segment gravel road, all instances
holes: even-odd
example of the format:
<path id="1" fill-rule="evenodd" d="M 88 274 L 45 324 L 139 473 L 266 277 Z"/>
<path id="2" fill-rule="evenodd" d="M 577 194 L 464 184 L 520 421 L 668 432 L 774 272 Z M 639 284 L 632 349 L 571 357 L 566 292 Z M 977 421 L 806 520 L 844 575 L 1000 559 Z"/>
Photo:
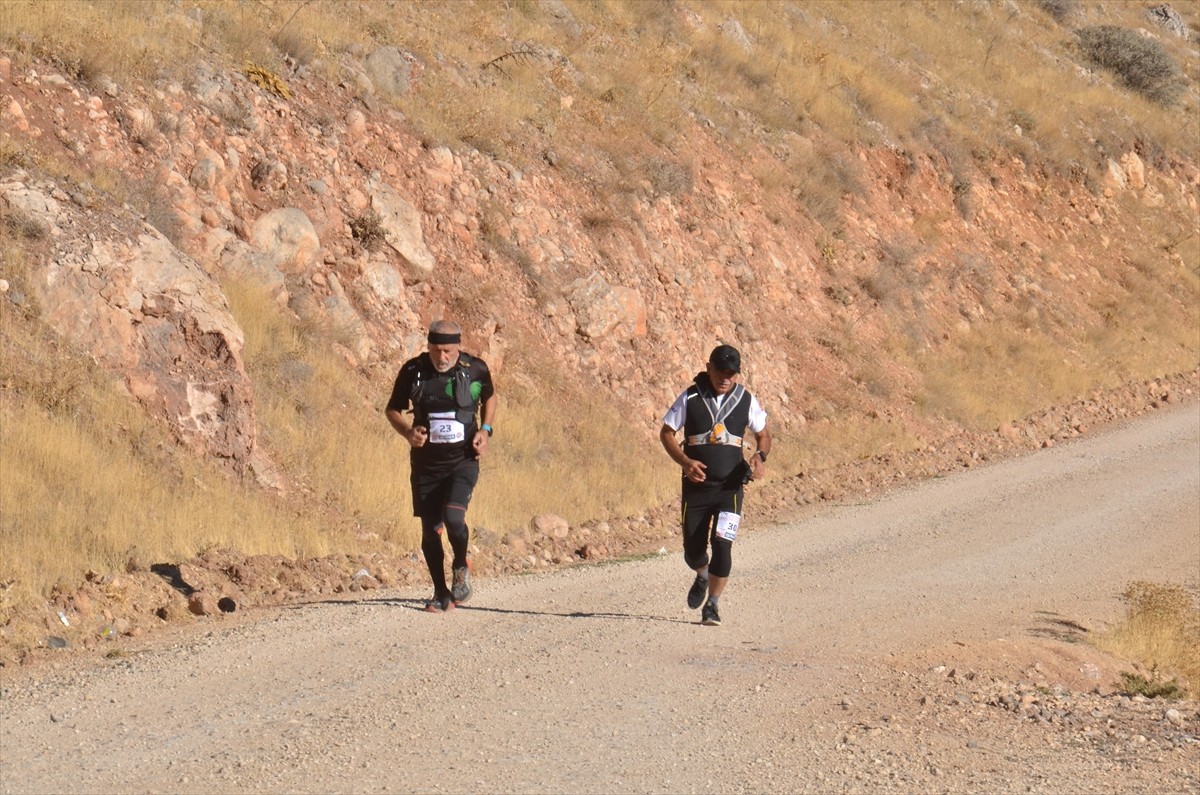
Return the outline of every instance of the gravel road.
<path id="1" fill-rule="evenodd" d="M 776 527 L 744 529 L 735 546 L 733 578 L 722 602 L 723 627 L 702 627 L 683 601 L 691 578 L 676 547 L 655 558 L 479 581 L 472 604 L 444 616 L 420 612 L 425 591 L 403 590 L 216 619 L 202 628 L 151 639 L 115 658 L 80 659 L 30 671 L 4 671 L 0 733 L 0 789 L 4 792 L 432 792 L 528 793 L 853 792 L 1200 792 L 1200 728 L 1195 701 L 1165 705 L 1122 698 L 1102 686 L 1116 663 L 1073 637 L 1120 616 L 1122 588 L 1136 578 L 1200 586 L 1200 405 L 1193 403 L 1057 447 L 913 486 L 864 504 L 824 507 Z M 1003 691 L 1029 696 L 1011 710 L 994 695 Z"/>

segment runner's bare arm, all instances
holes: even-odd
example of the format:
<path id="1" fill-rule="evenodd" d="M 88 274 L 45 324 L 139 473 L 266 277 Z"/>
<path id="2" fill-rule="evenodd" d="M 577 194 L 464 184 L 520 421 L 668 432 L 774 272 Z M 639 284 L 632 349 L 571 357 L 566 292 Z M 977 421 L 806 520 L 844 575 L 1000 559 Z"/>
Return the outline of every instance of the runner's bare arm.
<path id="1" fill-rule="evenodd" d="M 706 465 L 699 461 L 687 457 L 679 443 L 676 436 L 677 431 L 664 423 L 660 431 L 660 440 L 665 450 L 672 459 L 682 467 L 684 476 L 689 480 L 699 483 L 705 480 Z"/>

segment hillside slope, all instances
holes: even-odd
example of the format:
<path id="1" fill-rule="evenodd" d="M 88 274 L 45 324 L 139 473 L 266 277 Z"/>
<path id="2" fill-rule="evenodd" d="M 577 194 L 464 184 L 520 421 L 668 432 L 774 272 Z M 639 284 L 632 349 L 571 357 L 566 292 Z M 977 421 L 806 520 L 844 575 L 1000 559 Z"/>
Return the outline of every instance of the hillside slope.
<path id="1" fill-rule="evenodd" d="M 1200 239 L 1194 36 L 1160 27 L 1130 4 L 1096 4 L 1060 21 L 1041 4 L 896 4 L 910 41 L 942 29 L 993 37 L 978 75 L 956 64 L 954 48 L 905 51 L 869 18 L 852 31 L 834 4 L 581 4 L 513 3 L 492 20 L 485 5 L 423 4 L 376 16 L 368 3 L 335 24 L 336 4 L 276 3 L 230 18 L 220 4 L 158 4 L 135 33 L 120 4 L 86 3 L 54 33 L 10 5 L 0 63 L 4 370 L 5 619 L 34 621 L 9 637 L 39 643 L 64 609 L 79 640 L 91 640 L 120 613 L 186 619 L 179 586 L 125 590 L 204 551 L 228 588 L 256 602 L 293 598 L 309 590 L 402 580 L 416 537 L 404 514 L 405 455 L 379 415 L 398 364 L 421 349 L 426 324 L 447 315 L 465 323 L 467 347 L 493 365 L 504 399 L 495 455 L 472 511 L 480 560 L 506 570 L 544 567 L 674 539 L 664 512 L 676 484 L 654 440 L 660 413 L 719 341 L 742 348 L 747 381 L 768 406 L 781 453 L 771 459 L 782 511 L 815 479 L 831 481 L 806 499 L 836 499 L 904 460 L 936 473 L 1006 447 L 1043 445 L 1112 417 L 1185 396 L 1200 360 Z M 1182 95 L 1169 105 L 1143 101 L 1071 50 L 1072 30 L 1131 21 L 1183 62 Z M 91 19 L 150 65 L 69 37 Z M 1014 117 L 1009 79 L 1014 68 L 1034 68 L 1043 85 Z M 1091 102 L 1087 116 L 1056 125 L 1051 80 L 1067 103 Z M 882 74 L 914 93 L 903 114 L 879 84 Z M 234 562 L 256 554 L 269 576 L 230 576 Z M 533 516 L 564 516 L 565 536 L 548 535 Z M 807 74 L 838 88 L 797 95 Z M 93 592 L 85 607 L 72 597 L 86 574 Z M 170 36 L 182 36 L 178 53 L 155 53 Z M 777 30 L 755 8 L 780 13 Z"/>

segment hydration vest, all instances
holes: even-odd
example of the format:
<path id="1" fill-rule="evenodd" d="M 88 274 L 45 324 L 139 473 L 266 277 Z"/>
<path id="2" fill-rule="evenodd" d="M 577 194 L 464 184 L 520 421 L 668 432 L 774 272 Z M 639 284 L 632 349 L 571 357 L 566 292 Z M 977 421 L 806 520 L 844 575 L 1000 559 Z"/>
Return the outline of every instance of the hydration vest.
<path id="1" fill-rule="evenodd" d="M 706 374 L 698 374 L 693 385 L 688 388 L 685 404 L 685 420 L 683 428 L 685 439 L 684 452 L 690 458 L 700 461 L 706 465 L 706 483 L 722 483 L 735 477 L 740 485 L 741 469 L 744 465 L 743 450 L 743 437 L 749 425 L 751 395 L 740 383 L 724 396 L 719 406 Z"/>
<path id="2" fill-rule="evenodd" d="M 478 404 L 478 399 L 472 396 L 470 386 L 471 357 L 465 353 L 460 353 L 459 359 L 449 373 L 455 418 L 459 422 L 468 427 L 475 423 Z M 410 402 L 413 408 L 415 425 L 428 425 L 429 415 L 429 403 L 446 396 L 430 389 L 430 385 L 439 377 L 448 374 L 438 373 L 433 368 L 432 363 L 426 355 L 417 370 L 410 396 Z M 434 372 L 434 378 L 426 379 L 426 366 Z"/>

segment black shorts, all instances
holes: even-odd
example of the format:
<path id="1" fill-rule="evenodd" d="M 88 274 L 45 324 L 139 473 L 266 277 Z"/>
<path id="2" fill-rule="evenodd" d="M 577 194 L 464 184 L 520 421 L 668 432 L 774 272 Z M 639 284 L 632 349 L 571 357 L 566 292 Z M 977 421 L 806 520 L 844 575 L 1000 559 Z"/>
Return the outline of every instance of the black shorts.
<path id="1" fill-rule="evenodd" d="M 430 473 L 414 468 L 411 475 L 413 506 L 413 516 L 420 517 L 427 516 L 440 518 L 448 502 L 460 505 L 465 509 L 469 503 L 480 472 L 478 459 L 465 459 L 448 472 L 440 472 Z"/>
<path id="2" fill-rule="evenodd" d="M 715 535 L 717 516 L 723 511 L 741 514 L 745 491 L 741 487 L 729 489 L 695 485 L 685 481 L 682 489 L 681 515 L 685 556 L 693 568 L 708 561 L 707 550 L 710 544 L 714 550 L 721 545 L 728 547 L 731 543 Z"/>

